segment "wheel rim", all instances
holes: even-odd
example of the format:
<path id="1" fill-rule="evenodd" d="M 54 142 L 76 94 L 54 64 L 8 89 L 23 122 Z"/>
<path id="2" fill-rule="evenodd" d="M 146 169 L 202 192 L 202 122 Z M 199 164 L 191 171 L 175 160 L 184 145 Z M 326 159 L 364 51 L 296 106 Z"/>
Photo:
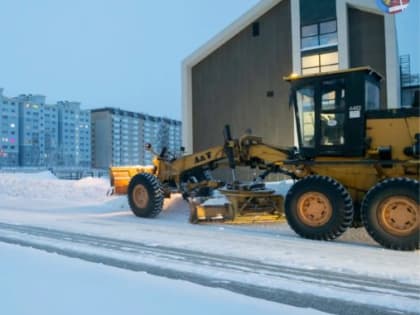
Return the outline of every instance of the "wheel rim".
<path id="1" fill-rule="evenodd" d="M 133 190 L 133 200 L 135 204 L 138 208 L 144 208 L 147 206 L 149 199 L 149 195 L 147 190 L 144 185 L 138 184 Z"/>
<path id="2" fill-rule="evenodd" d="M 401 196 L 394 196 L 386 199 L 380 203 L 377 212 L 379 222 L 384 229 L 391 234 L 398 236 L 405 236 L 410 234 L 419 227 L 419 205 L 413 200 L 407 197 Z"/>
<path id="3" fill-rule="evenodd" d="M 328 222 L 332 216 L 333 210 L 331 204 L 329 200 L 324 194 L 316 192 L 309 192 L 304 194 L 298 199 L 297 208 L 297 213 L 300 220 L 305 224 L 309 226 L 316 227 L 321 226 Z"/>

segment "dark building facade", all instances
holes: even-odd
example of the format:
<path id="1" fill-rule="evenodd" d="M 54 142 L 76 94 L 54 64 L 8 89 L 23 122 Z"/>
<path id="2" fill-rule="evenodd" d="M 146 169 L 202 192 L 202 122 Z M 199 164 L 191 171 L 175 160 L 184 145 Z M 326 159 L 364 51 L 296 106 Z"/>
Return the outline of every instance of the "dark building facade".
<path id="1" fill-rule="evenodd" d="M 372 13 L 363 11 L 356 8 L 348 7 L 349 35 L 351 42 L 349 46 L 350 63 L 350 67 L 356 67 L 369 65 L 384 76 L 386 78 L 387 74 L 385 48 L 384 16 Z M 384 80 L 381 83 L 381 93 L 382 107 L 387 108 L 387 88 Z"/>
<path id="2" fill-rule="evenodd" d="M 276 145 L 292 145 L 296 143 L 292 109 L 289 106 L 289 85 L 282 78 L 292 73 L 307 74 L 332 71 L 359 66 L 371 66 L 385 77 L 382 88 L 382 107 L 399 108 L 399 77 L 395 25 L 394 17 L 384 13 L 377 8 L 375 0 L 263 0 L 186 59 L 183 64 L 183 143 L 188 152 L 194 152 L 212 146 L 221 144 L 223 140 L 222 129 L 225 124 L 231 124 L 233 136 L 238 137 L 250 128 L 255 134 L 263 137 L 266 142 Z"/>
<path id="3" fill-rule="evenodd" d="M 227 43 L 192 68 L 192 86 L 193 94 L 192 99 L 194 104 L 192 113 L 193 117 L 194 150 L 200 150 L 212 145 L 220 144 L 222 140 L 222 129 L 225 124 L 230 124 L 235 135 L 240 136 L 247 128 L 252 128 L 254 133 L 262 136 L 269 141 L 282 143 L 291 142 L 293 133 L 292 114 L 287 105 L 288 83 L 281 81 L 282 75 L 292 72 L 290 6 L 289 1 L 283 1 L 256 21 L 244 29 Z"/>

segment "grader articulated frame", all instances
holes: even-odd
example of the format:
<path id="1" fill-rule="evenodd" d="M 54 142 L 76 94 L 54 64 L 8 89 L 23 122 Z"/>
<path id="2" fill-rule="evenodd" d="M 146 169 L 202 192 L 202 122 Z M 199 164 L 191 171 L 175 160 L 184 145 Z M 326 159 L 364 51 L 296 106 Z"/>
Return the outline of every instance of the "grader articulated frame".
<path id="1" fill-rule="evenodd" d="M 367 66 L 343 71 L 285 78 L 291 85 L 291 104 L 295 113 L 299 147 L 278 147 L 265 144 L 261 138 L 249 135 L 236 139 L 232 139 L 229 128 L 225 128 L 225 141 L 223 145 L 179 158 L 168 157 L 165 151 L 156 156 L 153 167 L 110 167 L 111 180 L 117 193 L 127 193 L 131 209 L 139 217 L 154 217 L 161 211 L 164 197 L 173 192 L 180 192 L 190 201 L 192 222 L 217 218 L 236 221 L 250 213 L 254 216 L 282 218 L 283 210 L 290 227 L 304 238 L 330 240 L 337 238 L 349 227 L 363 225 L 372 238 L 385 247 L 402 250 L 419 249 L 419 235 L 420 213 L 419 207 L 420 141 L 420 130 L 419 108 L 380 110 L 379 89 L 380 75 Z M 263 180 L 268 173 L 281 173 L 296 180 L 286 196 L 280 196 L 264 187 Z M 237 165 L 257 168 L 264 171 L 252 184 L 237 183 L 234 170 Z M 227 185 L 210 177 L 210 170 L 225 164 L 232 169 L 232 183 Z M 222 187 L 219 191 L 227 197 L 229 202 L 223 205 L 215 205 L 206 201 L 212 190 Z"/>

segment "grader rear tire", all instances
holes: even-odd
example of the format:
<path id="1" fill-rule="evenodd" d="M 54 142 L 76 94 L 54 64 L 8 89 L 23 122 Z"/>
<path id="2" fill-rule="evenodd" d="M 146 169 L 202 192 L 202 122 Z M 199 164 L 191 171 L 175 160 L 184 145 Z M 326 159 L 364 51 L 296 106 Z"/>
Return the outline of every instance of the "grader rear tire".
<path id="1" fill-rule="evenodd" d="M 163 193 L 160 182 L 154 175 L 147 173 L 141 173 L 134 176 L 131 180 L 128 187 L 128 201 L 131 209 L 136 216 L 146 218 L 152 218 L 157 216 L 161 212 L 163 205 Z"/>
<path id="2" fill-rule="evenodd" d="M 367 231 L 373 239 L 383 246 L 387 248 L 399 250 L 414 250 L 420 248 L 419 239 L 420 214 L 419 205 L 419 181 L 406 178 L 393 178 L 382 181 L 368 191 L 364 198 L 361 211 L 363 223 Z"/>
<path id="3" fill-rule="evenodd" d="M 285 201 L 285 210 L 286 218 L 290 226 L 296 233 L 305 238 L 321 240 L 332 240 L 338 237 L 345 232 L 347 228 L 351 226 L 353 219 L 353 205 L 351 197 L 345 188 L 335 180 L 326 176 L 313 175 L 303 178 L 293 185 L 286 196 Z"/>

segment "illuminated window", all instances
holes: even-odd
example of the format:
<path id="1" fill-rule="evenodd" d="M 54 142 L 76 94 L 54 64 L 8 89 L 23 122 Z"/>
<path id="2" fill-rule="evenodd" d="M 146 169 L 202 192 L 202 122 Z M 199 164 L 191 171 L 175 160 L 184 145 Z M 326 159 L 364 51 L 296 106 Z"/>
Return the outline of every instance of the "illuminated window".
<path id="1" fill-rule="evenodd" d="M 320 61 L 321 65 L 325 65 L 338 64 L 338 53 L 336 52 L 330 52 L 332 53 L 328 53 L 320 54 Z"/>
<path id="2" fill-rule="evenodd" d="M 310 74 L 322 72 L 327 72 L 334 71 L 338 70 L 338 51 L 332 52 L 324 52 L 303 56 L 301 60 L 302 68 L 302 74 Z"/>
<path id="3" fill-rule="evenodd" d="M 319 67 L 319 61 L 320 63 L 319 56 L 320 55 L 309 55 L 311 56 L 306 56 L 302 58 L 302 68 L 306 68 Z"/>

